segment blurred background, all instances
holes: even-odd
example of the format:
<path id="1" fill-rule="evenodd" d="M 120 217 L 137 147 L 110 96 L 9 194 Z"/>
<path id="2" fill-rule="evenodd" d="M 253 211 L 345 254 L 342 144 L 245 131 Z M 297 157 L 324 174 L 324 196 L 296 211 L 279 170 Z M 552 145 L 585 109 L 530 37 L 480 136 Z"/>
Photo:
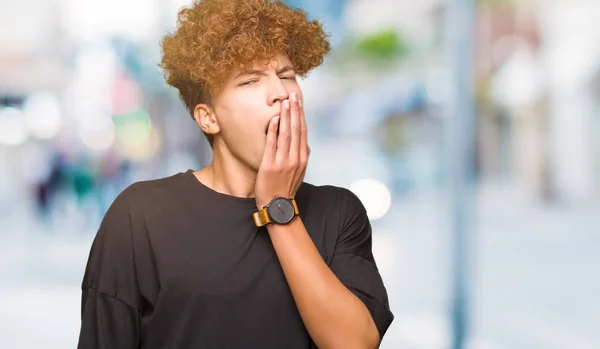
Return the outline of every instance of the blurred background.
<path id="1" fill-rule="evenodd" d="M 407 348 L 424 349 L 458 348 L 456 337 L 464 337 L 464 349 L 600 349 L 600 278 L 597 269 L 600 263 L 600 19 L 599 0 L 491 0 L 470 2 L 457 0 L 288 0 L 324 22 L 335 48 L 324 64 L 303 81 L 312 154 L 306 180 L 315 184 L 332 184 L 350 188 L 361 198 L 373 223 L 375 256 L 387 287 L 395 319 L 382 344 L 383 349 Z M 179 100 L 176 91 L 165 84 L 157 65 L 160 59 L 159 39 L 175 26 L 176 13 L 189 0 L 0 0 L 0 348 L 75 348 L 80 324 L 80 286 L 91 242 L 107 208 L 118 193 L 133 182 L 172 175 L 190 168 L 197 170 L 210 162 L 210 148 Z"/>

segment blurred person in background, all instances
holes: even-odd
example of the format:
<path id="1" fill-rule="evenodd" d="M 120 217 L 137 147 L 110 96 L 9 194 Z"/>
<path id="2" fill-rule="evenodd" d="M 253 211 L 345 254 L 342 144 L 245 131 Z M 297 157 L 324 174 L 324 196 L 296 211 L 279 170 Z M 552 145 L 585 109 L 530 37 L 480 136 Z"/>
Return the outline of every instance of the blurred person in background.
<path id="1" fill-rule="evenodd" d="M 106 213 L 92 246 L 82 285 L 82 322 L 78 348 L 377 348 L 393 319 L 386 291 L 372 253 L 371 226 L 362 202 L 348 189 L 332 186 L 315 186 L 303 181 L 310 151 L 308 144 L 302 92 L 296 80 L 320 65 L 331 48 L 320 22 L 308 20 L 304 11 L 291 9 L 279 1 L 249 0 L 204 0 L 180 11 L 177 31 L 164 37 L 162 65 L 168 83 L 179 90 L 180 97 L 213 148 L 213 162 L 199 171 L 189 170 L 169 177 L 132 184 L 118 196 Z"/>
<path id="2" fill-rule="evenodd" d="M 56 154 L 53 159 L 49 175 L 38 183 L 35 188 L 37 209 L 42 219 L 48 219 L 49 211 L 54 198 L 59 190 L 65 190 L 68 180 L 66 171 L 65 160 L 60 154 Z"/>

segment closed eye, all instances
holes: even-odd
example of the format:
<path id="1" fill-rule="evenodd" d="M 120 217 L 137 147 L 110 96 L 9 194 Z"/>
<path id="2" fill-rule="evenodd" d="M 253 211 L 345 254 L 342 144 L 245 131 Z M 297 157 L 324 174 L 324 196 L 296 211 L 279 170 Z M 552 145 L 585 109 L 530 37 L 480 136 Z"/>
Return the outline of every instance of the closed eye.
<path id="1" fill-rule="evenodd" d="M 251 80 L 250 80 L 240 83 L 239 86 L 247 86 L 252 84 L 258 81 L 255 79 Z"/>
<path id="2" fill-rule="evenodd" d="M 251 80 L 250 80 L 240 83 L 239 86 L 248 86 L 258 82 L 258 79 L 253 79 Z M 282 76 L 281 79 L 286 80 L 294 81 L 296 80 L 296 76 Z"/>

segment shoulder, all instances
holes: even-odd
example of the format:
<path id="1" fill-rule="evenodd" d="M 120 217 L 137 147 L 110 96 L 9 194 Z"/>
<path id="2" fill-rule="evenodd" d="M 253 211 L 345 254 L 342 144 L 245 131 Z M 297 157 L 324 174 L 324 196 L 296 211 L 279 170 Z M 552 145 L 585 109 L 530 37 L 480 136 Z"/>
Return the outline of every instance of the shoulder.
<path id="1" fill-rule="evenodd" d="M 176 190 L 181 187 L 184 181 L 184 173 L 179 173 L 174 175 L 157 179 L 139 181 L 135 182 L 125 189 L 121 194 L 129 200 L 138 200 L 140 197 L 145 198 L 149 195 L 160 193 L 161 194 L 167 191 L 171 191 Z"/>
<path id="2" fill-rule="evenodd" d="M 173 194 L 182 189 L 185 184 L 184 175 L 182 172 L 174 175 L 162 178 L 142 181 L 136 181 L 124 189 L 118 196 L 115 201 L 123 201 L 129 203 L 129 205 L 142 203 L 158 196 L 162 196 L 169 193 Z"/>
<path id="3" fill-rule="evenodd" d="M 333 240 L 335 253 L 341 253 L 350 252 L 370 259 L 371 225 L 365 207 L 357 195 L 347 188 L 330 185 L 317 186 L 304 183 L 299 197 L 302 215 L 302 208 L 301 204 L 305 205 L 306 217 L 316 230 L 326 227 L 326 234 L 330 235 Z"/>
<path id="4" fill-rule="evenodd" d="M 150 205 L 159 204 L 166 201 L 170 197 L 177 197 L 177 193 L 181 191 L 185 184 L 183 177 L 183 173 L 179 173 L 171 176 L 157 179 L 138 181 L 131 184 L 118 194 L 107 211 L 105 216 L 105 220 L 127 216 L 131 216 L 132 212 L 139 211 Z"/>
<path id="5" fill-rule="evenodd" d="M 321 210 L 331 213 L 337 213 L 342 221 L 355 216 L 363 214 L 366 216 L 366 211 L 364 205 L 354 192 L 344 187 L 329 185 L 315 185 L 304 182 L 302 185 L 298 194 L 299 200 L 306 205 L 312 207 L 317 206 Z"/>

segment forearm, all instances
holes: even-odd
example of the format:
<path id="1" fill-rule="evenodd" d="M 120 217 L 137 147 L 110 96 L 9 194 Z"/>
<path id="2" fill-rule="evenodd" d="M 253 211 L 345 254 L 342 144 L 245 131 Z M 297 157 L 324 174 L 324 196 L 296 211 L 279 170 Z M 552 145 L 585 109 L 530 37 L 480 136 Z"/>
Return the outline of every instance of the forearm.
<path id="1" fill-rule="evenodd" d="M 268 230 L 276 252 L 304 324 L 316 345 L 321 349 L 336 348 L 350 349 L 355 348 L 376 348 L 379 343 L 379 334 L 371 316 L 364 303 L 345 287 L 337 278 L 322 259 L 299 217 L 295 217 L 293 221 L 286 225 L 269 225 Z"/>

